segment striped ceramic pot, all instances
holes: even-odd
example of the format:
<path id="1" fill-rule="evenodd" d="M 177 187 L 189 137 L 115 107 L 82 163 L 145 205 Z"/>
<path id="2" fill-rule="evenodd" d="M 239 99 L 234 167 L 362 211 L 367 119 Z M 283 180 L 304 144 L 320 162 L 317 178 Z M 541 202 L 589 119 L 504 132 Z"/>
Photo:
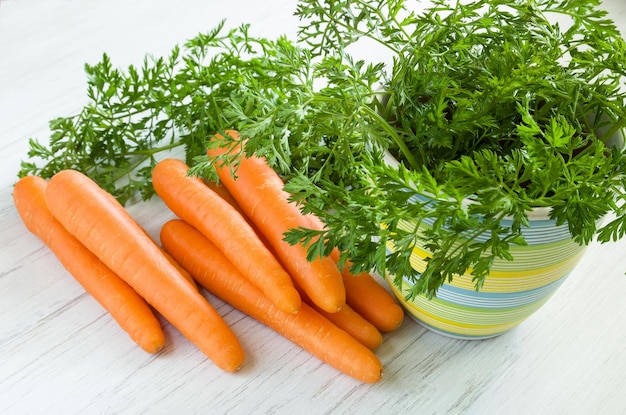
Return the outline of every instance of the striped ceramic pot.
<path id="1" fill-rule="evenodd" d="M 412 283 L 405 278 L 400 289 L 393 284 L 393 276 L 387 276 L 389 285 L 410 316 L 429 329 L 448 336 L 467 339 L 481 339 L 496 336 L 509 330 L 519 324 L 535 312 L 549 299 L 573 269 L 583 254 L 585 248 L 572 240 L 566 224 L 558 226 L 549 218 L 547 209 L 538 209 L 529 214 L 530 224 L 522 231 L 528 246 L 511 246 L 510 250 L 514 261 L 496 260 L 482 288 L 477 291 L 470 275 L 456 276 L 451 283 L 446 283 L 439 289 L 435 298 L 429 299 L 423 296 L 417 296 L 413 301 L 404 301 L 405 295 Z M 425 268 L 425 258 L 431 255 L 418 241 L 411 258 L 411 264 L 419 278 L 419 271 Z M 394 250 L 390 244 L 387 250 Z"/>

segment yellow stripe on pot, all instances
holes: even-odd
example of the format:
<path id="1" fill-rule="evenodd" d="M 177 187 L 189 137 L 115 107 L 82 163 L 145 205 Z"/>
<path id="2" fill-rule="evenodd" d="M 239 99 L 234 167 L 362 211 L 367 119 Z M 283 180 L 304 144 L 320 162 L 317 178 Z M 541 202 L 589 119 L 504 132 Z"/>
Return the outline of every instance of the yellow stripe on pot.
<path id="1" fill-rule="evenodd" d="M 576 244 L 577 248 L 572 255 L 566 257 L 557 255 L 553 257 L 560 258 L 559 262 L 552 261 L 553 263 L 547 266 L 533 268 L 530 260 L 523 267 L 521 261 L 514 261 L 512 265 L 517 265 L 515 270 L 498 270 L 493 266 L 480 291 L 491 292 L 514 292 L 530 290 L 541 287 L 556 281 L 573 270 L 586 250 Z M 410 262 L 412 268 L 419 273 L 424 272 L 427 263 L 426 258 L 430 257 L 428 252 L 418 247 L 414 247 Z M 470 290 L 476 288 L 470 270 L 462 276 L 455 276 L 451 284 L 458 287 Z M 394 246 L 390 240 L 386 246 L 393 252 Z"/>
<path id="2" fill-rule="evenodd" d="M 524 232 L 529 245 L 510 245 L 512 261 L 496 258 L 482 286 L 478 291 L 470 269 L 463 274 L 455 276 L 452 282 L 443 285 L 434 299 L 430 300 L 420 294 L 412 301 L 405 301 L 403 293 L 407 293 L 414 282 L 409 278 L 403 279 L 399 289 L 393 285 L 393 275 L 385 276 L 394 293 L 412 318 L 429 328 L 447 335 L 463 338 L 483 338 L 495 336 L 516 326 L 541 307 L 551 296 L 563 280 L 575 267 L 586 250 L 571 239 L 566 227 L 549 226 L 549 221 L 531 221 L 531 226 Z M 399 228 L 409 232 L 416 232 L 415 246 L 411 249 L 410 265 L 415 271 L 415 278 L 419 278 L 424 271 L 432 254 L 425 246 L 425 240 L 420 238 L 427 227 L 424 223 L 416 230 L 416 222 L 399 223 Z M 393 241 L 387 241 L 386 248 L 392 253 L 395 248 Z"/>
<path id="3" fill-rule="evenodd" d="M 527 269 L 511 271 L 496 271 L 492 270 L 489 274 L 480 290 L 484 292 L 515 292 L 531 290 L 553 283 L 572 271 L 578 263 L 580 258 L 584 252 L 583 249 L 574 256 L 558 264 L 546 267 L 534 269 Z M 475 284 L 469 271 L 468 274 L 455 277 L 451 284 L 458 287 L 469 290 L 475 289 Z"/>
<path id="4" fill-rule="evenodd" d="M 472 337 L 487 337 L 494 336 L 515 326 L 526 317 L 521 318 L 511 322 L 506 322 L 498 324 L 469 324 L 447 319 L 439 315 L 433 314 L 411 302 L 403 302 L 406 309 L 410 316 L 420 323 L 442 332 L 447 335 L 453 336 Z M 392 289 L 397 296 L 402 297 L 397 288 L 392 285 Z"/>
<path id="5" fill-rule="evenodd" d="M 549 296 L 523 306 L 494 309 L 494 308 L 469 307 L 440 300 L 436 298 L 429 300 L 419 295 L 414 301 L 402 303 L 410 316 L 420 323 L 430 328 L 450 336 L 476 338 L 491 337 L 515 327 L 543 305 L 547 300 Z M 391 289 L 398 298 L 404 298 L 399 289 L 392 285 Z M 403 284 L 402 291 L 408 290 L 409 284 Z"/>

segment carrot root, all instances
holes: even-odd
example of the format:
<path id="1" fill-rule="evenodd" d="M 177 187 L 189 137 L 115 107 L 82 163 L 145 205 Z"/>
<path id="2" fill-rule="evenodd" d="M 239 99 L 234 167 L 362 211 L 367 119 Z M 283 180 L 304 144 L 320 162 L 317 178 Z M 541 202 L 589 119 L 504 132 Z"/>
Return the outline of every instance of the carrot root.
<path id="1" fill-rule="evenodd" d="M 230 372 L 238 370 L 243 362 L 244 354 L 239 341 L 222 318 L 201 294 L 176 269 L 159 248 L 116 199 L 83 174 L 73 170 L 64 170 L 54 175 L 48 183 L 45 193 L 45 199 L 51 212 L 61 224 L 113 271 L 128 283 L 131 287 L 179 330 L 220 368 Z"/>
<path id="2" fill-rule="evenodd" d="M 307 297 L 303 296 L 303 300 L 316 311 L 338 327 L 345 331 L 365 346 L 374 351 L 382 344 L 383 338 L 381 333 L 376 327 L 347 304 L 339 311 L 331 313 L 321 309 L 317 306 Z"/>
<path id="3" fill-rule="evenodd" d="M 375 279 L 371 274 L 365 272 L 355 275 L 349 270 L 350 266 L 349 260 L 342 270 L 342 277 L 346 291 L 346 302 L 350 306 L 358 313 L 375 326 L 379 330 L 383 332 L 389 332 L 398 329 L 402 324 L 404 320 L 404 312 L 402 308 L 391 294 L 379 283 Z M 305 217 L 308 222 L 304 222 L 300 225 L 313 229 L 322 230 L 324 226 L 318 217 L 312 215 L 308 215 Z M 338 249 L 334 249 L 330 256 L 335 263 L 339 262 L 340 253 Z"/>
<path id="4" fill-rule="evenodd" d="M 156 353 L 164 346 L 165 338 L 161 325 L 149 306 L 139 294 L 111 270 L 62 226 L 50 212 L 44 198 L 47 183 L 44 178 L 33 176 L 27 176 L 20 179 L 15 186 L 13 196 L 16 208 L 27 228 L 43 242 L 53 252 L 60 262 L 91 296 L 103 306 L 116 321 L 143 350 L 150 353 Z"/>
<path id="5" fill-rule="evenodd" d="M 347 302 L 351 307 L 382 332 L 390 332 L 399 328 L 402 324 L 404 320 L 404 311 L 384 287 L 374 279 L 372 275 L 366 272 L 361 273 L 357 275 L 352 274 L 347 267 L 342 271 L 343 279 L 346 289 Z"/>
<path id="6" fill-rule="evenodd" d="M 211 156 L 228 153 L 240 155 L 236 178 L 232 176 L 230 169 L 225 166 L 217 166 L 216 169 L 220 180 L 241 208 L 271 246 L 277 258 L 293 279 L 318 307 L 328 312 L 336 312 L 346 304 L 346 295 L 341 274 L 336 265 L 330 258 L 317 258 L 312 261 L 307 261 L 307 249 L 300 244 L 292 245 L 284 241 L 284 232 L 297 227 L 302 219 L 302 214 L 297 206 L 288 200 L 289 195 L 283 189 L 283 181 L 264 159 L 255 156 L 247 157 L 237 149 L 211 148 L 206 152 Z M 228 134 L 238 134 L 234 130 Z M 214 138 L 219 141 L 220 135 Z"/>
<path id="7" fill-rule="evenodd" d="M 175 219 L 168 222 L 161 228 L 161 241 L 164 247 L 183 267 L 187 269 L 200 285 L 236 308 L 263 323 L 328 364 L 361 382 L 374 383 L 381 379 L 383 371 L 380 361 L 372 351 L 303 302 L 298 314 L 287 313 L 279 309 L 270 301 L 235 268 L 219 249 L 197 230 L 182 220 Z"/>
<path id="8" fill-rule="evenodd" d="M 291 277 L 259 238 L 255 231 L 241 214 L 230 204 L 198 178 L 187 176 L 188 166 L 179 159 L 164 159 L 154 167 L 152 178 L 155 190 L 173 213 L 193 226 L 214 243 L 244 275 L 281 309 L 294 314 L 300 308 L 301 299 L 292 282 Z"/>

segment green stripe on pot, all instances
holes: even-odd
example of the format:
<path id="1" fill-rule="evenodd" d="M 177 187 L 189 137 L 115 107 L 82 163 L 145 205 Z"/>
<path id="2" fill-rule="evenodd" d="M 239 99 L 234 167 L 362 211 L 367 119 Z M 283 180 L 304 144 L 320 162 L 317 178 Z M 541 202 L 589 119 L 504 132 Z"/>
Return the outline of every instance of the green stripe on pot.
<path id="1" fill-rule="evenodd" d="M 410 302 L 403 302 L 404 307 L 410 316 L 419 323 L 432 330 L 448 336 L 469 339 L 480 339 L 496 336 L 511 329 L 521 323 L 540 308 L 545 303 L 566 278 L 562 278 L 555 283 L 529 294 L 530 303 L 509 307 L 499 307 L 493 302 L 485 301 L 485 293 L 473 297 L 468 289 L 468 296 L 462 299 L 444 293 L 441 298 L 428 299 L 420 296 Z M 386 278 L 398 298 L 403 298 L 403 294 L 411 287 L 406 281 L 403 285 L 402 294 L 393 284 L 391 275 Z M 508 302 L 506 293 L 501 293 L 500 300 Z M 446 289 L 445 283 L 440 291 Z M 481 296 L 483 297 L 482 301 L 476 298 Z"/>
<path id="2" fill-rule="evenodd" d="M 404 279 L 400 291 L 393 284 L 393 275 L 386 276 L 390 286 L 410 316 L 425 326 L 445 335 L 462 338 L 477 339 L 496 336 L 518 325 L 539 309 L 552 295 L 578 263 L 586 249 L 572 240 L 566 226 L 550 226 L 551 222 L 547 216 L 547 212 L 544 208 L 541 213 L 533 212 L 528 228 L 523 230 L 523 234 L 530 237 L 531 241 L 528 245 L 512 245 L 510 250 L 513 260 L 496 259 L 479 291 L 477 291 L 470 270 L 464 275 L 457 276 L 439 289 L 435 298 L 430 299 L 420 295 L 410 301 L 405 301 L 405 294 L 409 292 L 412 284 L 409 279 Z M 419 231 L 410 260 L 417 280 L 425 268 L 427 259 L 431 255 L 420 240 Z M 404 230 L 411 231 L 417 222 L 406 221 L 399 226 Z M 394 246 L 392 242 L 387 242 L 388 252 L 393 252 Z M 420 230 L 427 230 L 427 225 L 421 223 Z"/>
<path id="3" fill-rule="evenodd" d="M 497 261 L 492 268 L 491 272 L 481 288 L 482 292 L 496 292 L 511 293 L 535 289 L 548 285 L 558 280 L 573 270 L 584 253 L 585 248 L 575 244 L 570 244 L 569 247 L 574 249 L 553 252 L 549 251 L 550 261 L 541 261 L 541 255 L 534 256 L 530 253 L 519 258 L 514 253 L 515 261 Z M 424 251 L 416 249 L 410 259 L 411 266 L 418 273 L 423 272 L 426 266 Z M 470 273 L 456 277 L 451 285 L 474 291 L 475 284 Z M 387 247 L 389 251 L 393 251 L 393 244 L 388 242 Z"/>

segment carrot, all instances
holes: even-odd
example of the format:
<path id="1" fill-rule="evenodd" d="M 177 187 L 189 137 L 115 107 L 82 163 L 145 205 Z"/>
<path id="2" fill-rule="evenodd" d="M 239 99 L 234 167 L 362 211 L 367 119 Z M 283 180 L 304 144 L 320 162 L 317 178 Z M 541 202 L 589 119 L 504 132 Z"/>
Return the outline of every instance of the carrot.
<path id="1" fill-rule="evenodd" d="M 221 251 L 197 230 L 182 220 L 175 219 L 167 222 L 161 229 L 161 241 L 165 249 L 203 286 L 221 299 L 273 329 L 282 335 L 328 364 L 362 382 L 374 383 L 381 379 L 383 369 L 381 363 L 372 351 L 303 302 L 298 314 L 288 313 L 280 310 L 240 273 Z"/>
<path id="2" fill-rule="evenodd" d="M 404 319 L 404 312 L 389 292 L 368 273 L 364 272 L 356 276 L 349 271 L 350 263 L 348 262 L 341 272 L 346 294 L 346 304 L 381 331 L 387 332 L 392 331 L 400 327 Z M 323 230 L 323 223 L 313 214 L 297 216 L 299 227 Z M 220 186 L 220 193 L 225 200 L 241 211 L 241 208 L 228 191 L 224 191 L 223 186 Z M 339 252 L 336 248 L 330 256 L 336 264 L 339 260 Z M 261 238 L 269 244 L 261 233 Z M 315 304 L 309 300 L 309 305 Z M 304 290 L 300 290 L 302 296 Z M 259 234 L 258 229 L 253 225 Z M 322 310 L 318 306 L 318 311 Z"/>
<path id="3" fill-rule="evenodd" d="M 238 205 L 236 201 L 225 186 L 221 183 L 216 182 L 208 180 L 204 180 L 204 183 L 212 190 L 225 200 L 239 212 L 243 215 L 244 213 Z"/>
<path id="4" fill-rule="evenodd" d="M 397 329 L 402 325 L 404 318 L 404 312 L 391 295 L 381 284 L 377 282 L 371 274 L 364 272 L 355 275 L 349 271 L 349 261 L 342 271 L 343 280 L 346 288 L 347 303 L 356 311 L 381 331 L 386 332 L 392 331 Z"/>
<path id="5" fill-rule="evenodd" d="M 248 157 L 241 155 L 235 179 L 231 174 L 230 169 L 225 166 L 217 166 L 217 172 L 220 180 L 271 246 L 283 266 L 317 306 L 328 312 L 335 312 L 342 308 L 346 301 L 346 295 L 340 271 L 332 259 L 323 257 L 308 262 L 306 247 L 300 244 L 292 245 L 283 240 L 285 231 L 298 226 L 302 214 L 296 205 L 288 201 L 289 194 L 283 190 L 283 183 L 281 179 L 265 160 L 257 157 Z M 216 156 L 228 152 L 236 154 L 238 149 L 213 148 L 208 150 L 209 156 Z"/>
<path id="6" fill-rule="evenodd" d="M 239 341 L 223 319 L 208 302 L 177 270 L 169 261 L 158 246 L 134 220 L 117 200 L 85 175 L 73 170 L 63 170 L 50 179 L 45 192 L 45 199 L 51 212 L 61 224 L 113 271 L 126 281 L 129 285 L 204 353 L 219 367 L 227 371 L 236 371 L 243 362 L 244 354 Z"/>
<path id="7" fill-rule="evenodd" d="M 162 250 L 162 251 L 165 256 L 169 261 L 188 282 L 196 289 L 198 289 L 196 282 L 190 274 L 172 257 L 166 251 Z"/>
<path id="8" fill-rule="evenodd" d="M 301 288 L 294 284 L 298 290 L 302 298 L 306 303 L 333 323 L 347 332 L 364 345 L 372 350 L 376 350 L 382 342 L 382 336 L 379 330 L 371 323 L 359 314 L 347 304 L 343 306 L 341 310 L 332 313 L 323 310 L 314 303 Z M 230 204 L 239 210 L 240 208 L 232 196 L 223 185 L 212 182 L 206 183 L 209 187 L 214 188 L 219 195 Z M 275 252 L 256 228 L 252 222 L 252 226 L 271 252 Z M 240 213 L 245 214 L 241 210 Z"/>
<path id="9" fill-rule="evenodd" d="M 404 319 L 404 311 L 389 292 L 379 283 L 375 279 L 371 274 L 365 272 L 355 275 L 350 271 L 350 262 L 348 261 L 342 269 L 342 276 L 346 292 L 346 302 L 358 313 L 371 323 L 379 330 L 385 332 L 393 331 L 400 327 Z M 320 230 L 324 227 L 323 223 L 315 215 L 306 215 L 307 222 L 300 223 L 302 227 Z M 331 253 L 331 257 L 335 262 L 339 261 L 340 253 L 338 249 L 334 249 Z"/>
<path id="10" fill-rule="evenodd" d="M 271 248 L 265 237 L 256 227 L 254 223 L 247 216 L 225 186 L 221 182 L 217 182 L 208 180 L 202 180 L 206 185 L 223 199 L 231 205 L 248 223 L 253 229 L 261 241 L 266 247 Z M 274 254 L 271 249 L 269 250 Z"/>
<path id="11" fill-rule="evenodd" d="M 181 266 L 175 260 L 175 259 L 161 248 L 161 251 L 163 254 L 168 260 L 179 272 L 184 278 L 186 280 L 196 289 L 198 289 L 197 285 L 195 281 L 189 273 Z M 151 238 L 149 234 L 142 228 L 147 236 Z"/>
<path id="12" fill-rule="evenodd" d="M 62 226 L 51 214 L 44 198 L 47 181 L 38 176 L 25 176 L 16 183 L 13 194 L 14 202 L 18 212 L 27 228 L 43 242 L 53 252 L 60 262 L 91 296 L 103 306 L 121 327 L 144 351 L 155 354 L 164 346 L 165 338 L 161 325 L 151 309 L 142 297 L 122 279 L 114 273 Z"/>
<path id="13" fill-rule="evenodd" d="M 323 310 L 317 306 L 307 297 L 305 293 L 301 291 L 302 300 L 316 311 L 338 327 L 342 329 L 371 350 L 376 350 L 381 344 L 383 340 L 381 333 L 375 326 L 359 314 L 347 304 L 343 306 L 341 310 L 331 313 Z"/>
<path id="14" fill-rule="evenodd" d="M 315 305 L 302 289 L 296 286 L 303 300 L 309 305 L 336 325 L 346 331 L 370 349 L 375 350 L 382 342 L 382 336 L 380 331 L 391 331 L 398 328 L 403 321 L 404 313 L 391 296 L 369 273 L 363 273 L 356 277 L 348 270 L 349 264 L 342 272 L 348 302 L 337 312 L 328 312 Z M 219 194 L 229 203 L 238 209 L 241 209 L 225 187 L 219 184 Z M 272 252 L 275 252 L 256 228 L 253 223 L 252 226 L 260 237 Z M 330 257 L 338 263 L 339 253 L 336 249 Z M 359 313 L 350 305 L 354 303 L 361 313 Z M 321 224 L 318 218 L 315 224 L 319 229 Z M 304 215 L 308 218 L 313 219 L 313 215 Z M 302 226 L 311 226 L 307 223 L 302 223 Z M 208 185 L 215 186 L 215 182 Z M 375 301 L 369 301 L 370 297 Z"/>
<path id="15" fill-rule="evenodd" d="M 237 266 L 240 271 L 272 301 L 280 308 L 288 312 L 297 312 L 300 306 L 301 299 L 289 275 L 263 243 L 242 215 L 198 178 L 187 176 L 188 166 L 179 159 L 165 159 L 157 164 L 153 171 L 152 180 L 156 192 L 176 215 L 189 223 L 200 231 L 208 238 Z"/>

